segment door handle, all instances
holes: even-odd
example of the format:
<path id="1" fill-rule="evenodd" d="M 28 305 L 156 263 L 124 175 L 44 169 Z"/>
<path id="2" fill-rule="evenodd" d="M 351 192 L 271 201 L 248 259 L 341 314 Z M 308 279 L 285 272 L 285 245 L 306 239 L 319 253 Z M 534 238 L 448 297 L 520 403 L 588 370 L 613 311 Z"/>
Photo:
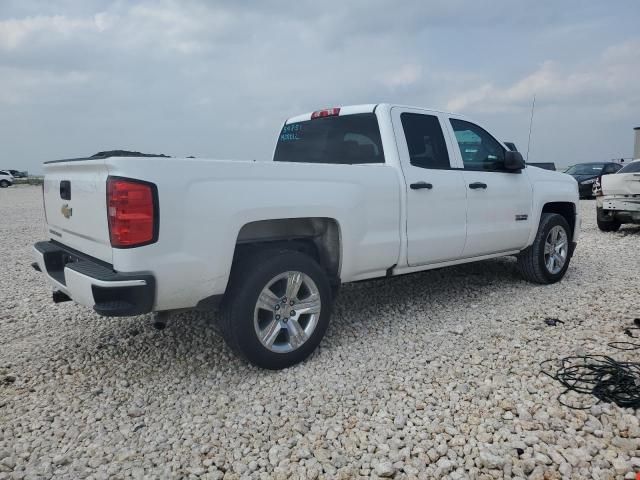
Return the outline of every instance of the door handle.
<path id="1" fill-rule="evenodd" d="M 480 182 L 476 182 L 469 184 L 469 188 L 474 189 L 485 189 L 487 188 L 487 184 Z"/>
<path id="2" fill-rule="evenodd" d="M 431 183 L 426 183 L 428 182 L 420 181 L 422 182 L 412 183 L 410 184 L 410 188 L 414 190 L 423 189 L 432 189 L 433 187 Z"/>

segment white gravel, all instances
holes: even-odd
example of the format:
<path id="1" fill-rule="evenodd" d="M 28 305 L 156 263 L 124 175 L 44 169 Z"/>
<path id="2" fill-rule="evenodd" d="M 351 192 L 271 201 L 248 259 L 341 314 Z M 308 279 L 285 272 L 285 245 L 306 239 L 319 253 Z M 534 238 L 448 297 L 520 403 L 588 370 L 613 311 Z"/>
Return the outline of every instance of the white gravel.
<path id="1" fill-rule="evenodd" d="M 636 478 L 632 472 L 640 469 L 640 428 L 636 411 L 602 403 L 584 412 L 561 407 L 556 399 L 561 386 L 539 373 L 539 361 L 574 353 L 607 353 L 617 358 L 638 359 L 639 353 L 611 351 L 606 342 L 626 339 L 620 330 L 640 314 L 640 227 L 626 226 L 617 233 L 600 233 L 595 226 L 595 204 L 583 201 L 583 234 L 565 281 L 553 286 L 535 286 L 519 279 L 513 259 L 503 259 L 343 287 L 329 331 L 318 352 L 308 362 L 282 372 L 259 371 L 231 354 L 205 315 L 183 314 L 161 331 L 153 330 L 148 316 L 108 320 L 72 303 L 54 305 L 42 277 L 31 269 L 31 244 L 43 237 L 40 188 L 16 187 L 0 191 L 0 480 L 28 478 L 347 478 L 359 477 L 432 478 Z M 553 327 L 544 324 L 544 317 L 557 317 L 566 323 Z"/>

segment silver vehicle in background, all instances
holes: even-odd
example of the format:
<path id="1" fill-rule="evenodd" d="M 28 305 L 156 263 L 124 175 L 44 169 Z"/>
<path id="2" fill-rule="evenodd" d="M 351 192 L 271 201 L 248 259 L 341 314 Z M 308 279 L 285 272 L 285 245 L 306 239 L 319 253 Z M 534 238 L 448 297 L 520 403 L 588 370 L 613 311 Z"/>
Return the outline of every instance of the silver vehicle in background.
<path id="1" fill-rule="evenodd" d="M 14 184 L 14 178 L 12 174 L 7 171 L 1 170 L 0 171 L 0 188 L 6 188 Z"/>

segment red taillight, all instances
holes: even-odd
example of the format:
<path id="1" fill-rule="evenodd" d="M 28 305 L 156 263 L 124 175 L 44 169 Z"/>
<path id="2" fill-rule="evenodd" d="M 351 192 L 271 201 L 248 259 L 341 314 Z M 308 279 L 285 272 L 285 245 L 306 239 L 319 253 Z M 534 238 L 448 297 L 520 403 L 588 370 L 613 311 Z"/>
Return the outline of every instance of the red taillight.
<path id="1" fill-rule="evenodd" d="M 317 111 L 313 112 L 311 116 L 311 119 L 323 118 L 325 117 L 334 116 L 338 116 L 340 112 L 340 108 L 336 108 L 330 108 Z"/>
<path id="2" fill-rule="evenodd" d="M 111 245 L 115 248 L 126 248 L 140 246 L 155 242 L 158 234 L 157 207 L 157 197 L 155 185 L 141 181 L 117 178 L 108 178 L 107 183 L 107 199 L 108 219 Z"/>

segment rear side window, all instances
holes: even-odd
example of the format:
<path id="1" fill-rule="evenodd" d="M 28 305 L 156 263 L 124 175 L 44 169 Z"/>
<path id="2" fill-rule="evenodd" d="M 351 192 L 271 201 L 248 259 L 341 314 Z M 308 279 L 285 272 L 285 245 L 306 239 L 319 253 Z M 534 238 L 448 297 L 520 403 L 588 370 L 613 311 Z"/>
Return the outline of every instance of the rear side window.
<path id="1" fill-rule="evenodd" d="M 640 173 L 640 161 L 636 161 L 631 163 L 630 163 L 625 166 L 616 173 Z"/>
<path id="2" fill-rule="evenodd" d="M 353 164 L 384 163 L 384 156 L 377 118 L 374 113 L 363 113 L 350 115 L 325 117 L 289 124 L 284 126 L 279 136 L 274 155 L 274 161 L 282 162 L 322 163 L 333 164 Z"/>
<path id="3" fill-rule="evenodd" d="M 449 158 L 443 133 L 437 117 L 430 115 L 407 113 L 401 113 L 401 120 L 406 139 L 410 157 L 410 163 L 416 167 L 432 169 L 446 169 L 450 168 Z"/>

